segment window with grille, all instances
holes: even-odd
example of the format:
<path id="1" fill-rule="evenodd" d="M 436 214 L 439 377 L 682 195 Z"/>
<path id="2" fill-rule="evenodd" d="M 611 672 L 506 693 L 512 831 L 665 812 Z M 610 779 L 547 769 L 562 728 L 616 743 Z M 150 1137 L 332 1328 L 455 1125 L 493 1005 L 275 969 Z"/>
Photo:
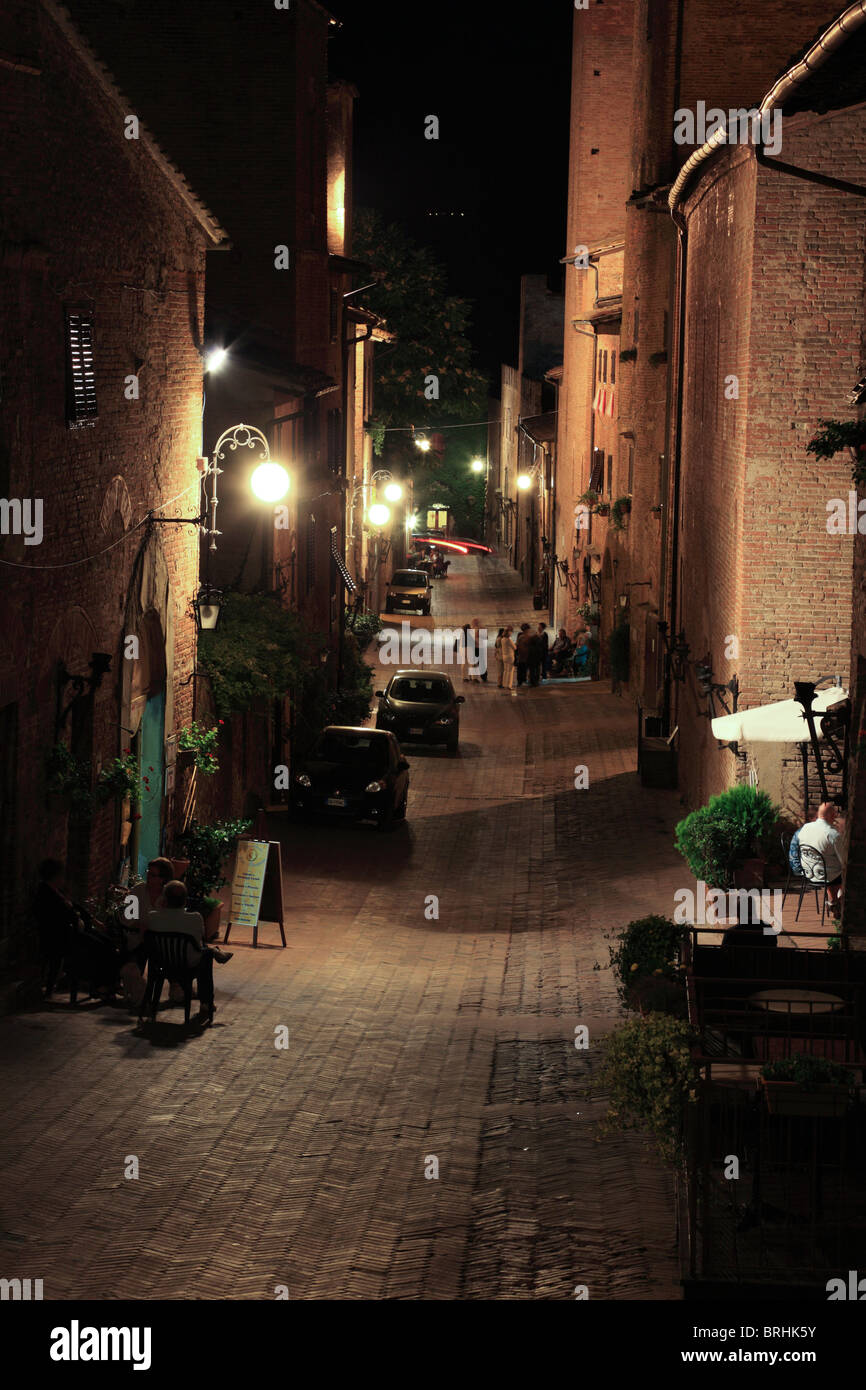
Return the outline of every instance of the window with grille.
<path id="1" fill-rule="evenodd" d="M 67 308 L 66 317 L 67 422 L 71 427 L 82 426 L 92 422 L 98 415 L 96 396 L 94 354 L 94 319 L 91 311 L 77 308 Z"/>
<path id="2" fill-rule="evenodd" d="M 316 579 L 316 517 L 310 513 L 307 524 L 305 566 L 306 564 L 306 591 L 309 595 L 315 585 Z"/>
<path id="3" fill-rule="evenodd" d="M 604 462 L 604 452 L 596 447 L 593 452 L 590 482 L 590 490 L 600 493 L 603 486 Z"/>

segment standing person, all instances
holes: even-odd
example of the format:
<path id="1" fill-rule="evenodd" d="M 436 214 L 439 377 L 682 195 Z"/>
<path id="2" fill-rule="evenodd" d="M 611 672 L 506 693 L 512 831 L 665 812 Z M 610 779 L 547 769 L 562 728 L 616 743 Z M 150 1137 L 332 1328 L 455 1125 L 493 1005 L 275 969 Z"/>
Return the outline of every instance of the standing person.
<path id="1" fill-rule="evenodd" d="M 514 677 L 516 649 L 512 636 L 513 628 L 507 625 L 502 632 L 500 649 L 502 661 L 502 682 L 504 693 L 509 694 L 514 694 Z"/>
<path id="2" fill-rule="evenodd" d="M 487 666 L 486 633 L 479 628 L 479 620 L 475 617 L 469 630 L 473 642 L 472 650 L 473 660 L 471 668 L 472 672 L 470 680 L 487 682 Z"/>
<path id="3" fill-rule="evenodd" d="M 825 884 L 828 905 L 832 916 L 837 919 L 841 914 L 842 877 L 843 870 L 842 853 L 842 838 L 835 824 L 839 810 L 834 803 L 827 802 L 820 805 L 815 820 L 805 824 L 798 832 L 798 846 L 804 876 L 811 882 Z M 820 862 L 803 853 L 804 848 L 817 850 L 823 857 L 827 879 L 823 878 Z"/>
<path id="4" fill-rule="evenodd" d="M 502 689 L 503 683 L 503 664 L 502 641 L 505 629 L 500 627 L 494 645 L 494 657 L 498 670 L 498 687 Z"/>
<path id="5" fill-rule="evenodd" d="M 146 922 L 146 931 L 154 934 L 179 932 L 189 935 L 196 946 L 197 958 L 195 962 L 202 1021 L 210 1024 L 215 1012 L 213 988 L 213 962 L 227 963 L 234 953 L 208 946 L 205 942 L 204 922 L 200 914 L 186 911 L 187 887 L 180 881 L 172 880 L 165 884 L 162 897 L 163 907 L 149 913 Z"/>
<path id="6" fill-rule="evenodd" d="M 546 633 L 542 642 L 541 631 L 530 631 L 529 638 L 529 659 L 528 663 L 530 684 L 534 687 L 538 686 L 540 681 L 544 654 L 547 643 Z"/>
<path id="7" fill-rule="evenodd" d="M 518 688 L 525 683 L 530 662 L 532 635 L 529 622 L 523 622 L 516 642 L 516 683 Z"/>
<path id="8" fill-rule="evenodd" d="M 542 681 L 547 677 L 549 665 L 549 638 L 547 632 L 547 625 L 543 622 L 538 623 L 538 635 L 541 640 L 541 652 L 540 677 Z"/>

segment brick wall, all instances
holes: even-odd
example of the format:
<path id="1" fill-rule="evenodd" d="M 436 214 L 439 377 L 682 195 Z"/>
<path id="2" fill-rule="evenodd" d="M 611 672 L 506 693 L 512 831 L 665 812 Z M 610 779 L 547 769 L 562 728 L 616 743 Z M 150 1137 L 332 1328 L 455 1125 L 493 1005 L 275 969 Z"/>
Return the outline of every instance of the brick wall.
<path id="1" fill-rule="evenodd" d="M 16 746 L 0 755 L 18 764 L 17 794 L 5 807 L 21 832 L 5 846 L 4 875 L 16 884 L 4 924 L 17 923 L 39 859 L 75 848 L 69 876 L 79 894 L 105 885 L 118 854 L 116 808 L 98 812 L 89 835 L 70 836 L 66 815 L 47 805 L 43 761 L 54 739 L 57 660 L 83 676 L 93 650 L 110 654 L 112 663 L 88 713 L 75 715 L 80 740 L 97 766 L 119 754 L 127 739 L 119 725 L 129 676 L 123 661 L 123 638 L 161 583 L 165 604 L 160 615 L 167 641 L 167 735 L 189 719 L 195 634 L 187 603 L 196 586 L 198 537 L 194 527 L 137 525 L 149 510 L 173 499 L 166 515 L 195 515 L 198 504 L 196 457 L 200 449 L 201 367 L 198 351 L 203 315 L 205 234 L 139 142 L 123 138 L 122 111 L 93 81 L 42 6 L 15 2 L 5 8 L 2 49 L 15 54 L 26 70 L 6 71 L 0 91 L 0 117 L 5 131 L 2 218 L 6 231 L 0 280 L 0 352 L 4 381 L 0 414 L 4 496 L 44 498 L 44 540 L 36 547 L 10 536 L 0 539 L 0 559 L 22 566 L 0 570 L 3 588 L 0 696 L 7 728 L 16 727 Z M 85 428 L 68 429 L 65 414 L 64 304 L 84 301 L 94 310 L 97 419 Z M 125 399 L 126 377 L 138 375 L 139 399 Z"/>

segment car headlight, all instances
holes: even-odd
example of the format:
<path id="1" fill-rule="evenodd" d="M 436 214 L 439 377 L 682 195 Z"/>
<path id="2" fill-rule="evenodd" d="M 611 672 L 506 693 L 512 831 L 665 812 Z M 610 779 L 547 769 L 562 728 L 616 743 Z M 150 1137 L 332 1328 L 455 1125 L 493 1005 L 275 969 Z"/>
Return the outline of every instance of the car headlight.
<path id="1" fill-rule="evenodd" d="M 301 774 L 296 777 L 296 784 L 304 788 L 311 788 L 311 780 L 307 774 Z"/>
<path id="2" fill-rule="evenodd" d="M 369 783 L 365 788 L 365 792 L 371 794 L 377 793 L 385 790 L 386 784 L 384 780 L 377 780 Z"/>

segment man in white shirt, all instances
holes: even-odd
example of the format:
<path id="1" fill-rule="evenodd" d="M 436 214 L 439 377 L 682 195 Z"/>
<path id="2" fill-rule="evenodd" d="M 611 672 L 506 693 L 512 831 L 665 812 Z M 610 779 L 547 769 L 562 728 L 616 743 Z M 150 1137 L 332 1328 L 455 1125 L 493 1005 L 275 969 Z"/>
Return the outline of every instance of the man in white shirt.
<path id="1" fill-rule="evenodd" d="M 843 866 L 842 857 L 842 838 L 835 824 L 839 810 L 833 803 L 827 802 L 819 806 L 816 819 L 801 828 L 798 837 L 802 866 L 805 877 L 816 883 L 824 882 L 820 862 L 808 855 L 808 848 L 816 850 L 823 856 L 826 873 L 826 889 L 828 903 L 833 917 L 841 916 L 841 899 Z M 807 854 L 802 853 L 805 846 Z"/>
<path id="2" fill-rule="evenodd" d="M 164 908 L 149 912 L 147 919 L 147 932 L 156 934 L 165 933 L 182 933 L 190 936 L 197 950 L 190 953 L 190 965 L 195 967 L 201 1011 L 205 1022 L 211 1022 L 215 1012 L 213 988 L 213 961 L 224 963 L 231 959 L 233 953 L 210 947 L 206 944 L 204 922 L 199 913 L 185 911 L 187 896 L 186 886 L 176 879 L 166 883 L 163 890 Z"/>

